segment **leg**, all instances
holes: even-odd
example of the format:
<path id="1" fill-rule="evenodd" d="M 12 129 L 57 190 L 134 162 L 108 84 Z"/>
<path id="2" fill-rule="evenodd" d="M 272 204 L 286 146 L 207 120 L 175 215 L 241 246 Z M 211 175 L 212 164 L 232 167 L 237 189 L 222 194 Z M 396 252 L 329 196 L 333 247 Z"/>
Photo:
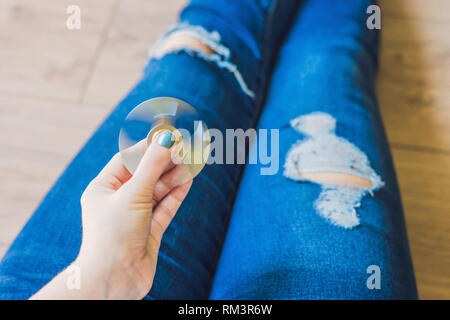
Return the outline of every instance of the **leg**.
<path id="1" fill-rule="evenodd" d="M 0 298 L 11 299 L 28 298 L 50 280 L 76 257 L 81 240 L 80 197 L 86 186 L 116 152 L 120 125 L 130 111 L 141 102 L 154 97 L 169 96 L 181 99 L 196 107 L 209 127 L 223 130 L 227 128 L 247 128 L 255 122 L 264 93 L 265 84 L 270 68 L 270 62 L 276 51 L 279 39 L 288 27 L 290 13 L 294 11 L 295 1 L 230 0 L 193 0 L 181 13 L 180 24 L 156 45 L 143 77 L 130 94 L 119 104 L 86 144 L 56 183 L 12 245 L 0 265 Z M 207 298 L 226 228 L 231 207 L 242 166 L 207 166 L 196 179 L 189 195 L 166 234 L 162 242 L 155 281 L 149 298 Z"/>
<path id="2" fill-rule="evenodd" d="M 284 169 L 276 175 L 260 175 L 260 166 L 247 166 L 242 179 L 211 293 L 213 299 L 384 299 L 404 299 L 417 298 L 400 197 L 388 145 L 374 93 L 374 78 L 377 65 L 378 39 L 377 31 L 366 28 L 366 11 L 372 0 L 350 0 L 343 5 L 333 0 L 305 0 L 286 42 L 281 50 L 279 61 L 273 76 L 267 104 L 259 124 L 260 128 L 280 128 L 280 161 L 284 163 Z"/>

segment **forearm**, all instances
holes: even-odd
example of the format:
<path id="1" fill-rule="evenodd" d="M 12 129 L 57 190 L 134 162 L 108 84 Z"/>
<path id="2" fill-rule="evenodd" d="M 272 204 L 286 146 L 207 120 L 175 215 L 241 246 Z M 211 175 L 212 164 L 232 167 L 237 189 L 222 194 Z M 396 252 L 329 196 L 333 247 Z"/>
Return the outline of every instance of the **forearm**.
<path id="1" fill-rule="evenodd" d="M 85 266 L 84 264 L 77 259 L 70 265 L 60 273 L 44 287 L 30 298 L 32 300 L 63 300 L 106 299 L 106 289 L 107 287 L 104 275 L 97 271 L 94 268 Z"/>

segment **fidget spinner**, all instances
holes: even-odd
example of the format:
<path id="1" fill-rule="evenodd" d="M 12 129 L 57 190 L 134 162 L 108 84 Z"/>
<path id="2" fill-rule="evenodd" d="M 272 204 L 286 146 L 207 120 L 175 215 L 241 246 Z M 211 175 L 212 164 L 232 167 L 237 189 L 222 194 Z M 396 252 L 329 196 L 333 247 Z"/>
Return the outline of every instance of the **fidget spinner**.
<path id="1" fill-rule="evenodd" d="M 127 116 L 121 128 L 119 135 L 119 150 L 126 167 L 131 174 L 134 174 L 147 148 L 158 135 L 160 133 L 164 131 L 171 131 L 175 140 L 171 150 L 172 162 L 177 165 L 182 165 L 186 166 L 186 179 L 195 177 L 203 169 L 209 156 L 211 140 L 208 128 L 195 109 L 187 103 L 178 99 L 166 97 L 159 97 L 145 101 L 134 108 Z"/>

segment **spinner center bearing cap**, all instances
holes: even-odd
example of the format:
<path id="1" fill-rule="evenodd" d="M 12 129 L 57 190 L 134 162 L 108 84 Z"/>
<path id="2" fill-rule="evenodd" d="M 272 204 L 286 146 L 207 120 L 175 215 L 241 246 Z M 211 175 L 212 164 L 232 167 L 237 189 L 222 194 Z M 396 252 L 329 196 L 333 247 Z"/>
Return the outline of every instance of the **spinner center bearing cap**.
<path id="1" fill-rule="evenodd" d="M 176 141 L 171 149 L 172 162 L 177 165 L 182 165 L 187 169 L 182 171 L 186 173 L 186 181 L 198 175 L 205 165 L 210 153 L 211 140 L 208 128 L 195 109 L 184 101 L 178 99 L 166 97 L 161 97 L 148 100 L 140 104 L 131 111 L 126 118 L 121 128 L 119 135 L 119 148 L 121 155 L 126 167 L 131 174 L 134 174 L 147 148 L 160 132 L 165 131 L 171 131 Z"/>

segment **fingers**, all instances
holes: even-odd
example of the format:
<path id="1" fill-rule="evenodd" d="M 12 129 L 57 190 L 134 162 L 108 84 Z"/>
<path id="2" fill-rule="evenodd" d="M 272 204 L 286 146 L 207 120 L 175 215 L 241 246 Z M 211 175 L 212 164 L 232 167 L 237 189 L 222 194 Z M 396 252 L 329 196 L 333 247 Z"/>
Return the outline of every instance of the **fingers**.
<path id="1" fill-rule="evenodd" d="M 126 163 L 133 170 L 137 167 L 147 148 L 147 141 L 148 140 L 144 139 L 137 143 L 127 148 L 120 151 L 120 153 L 125 164 Z"/>
<path id="2" fill-rule="evenodd" d="M 114 190 L 118 190 L 127 180 L 130 176 L 129 172 L 126 168 L 122 160 L 120 153 L 117 153 L 108 163 L 102 170 L 97 177 L 93 181 L 94 184 L 105 186 Z"/>
<path id="3" fill-rule="evenodd" d="M 193 179 L 192 173 L 190 171 L 188 166 L 184 164 L 180 164 L 175 167 L 169 171 L 163 174 L 163 176 L 159 179 L 155 185 L 153 192 L 153 200 L 155 204 L 163 199 L 171 190 L 177 186 L 184 184 Z"/>
<path id="4" fill-rule="evenodd" d="M 173 219 L 181 204 L 185 198 L 189 191 L 192 184 L 192 179 L 186 183 L 176 187 L 169 192 L 163 200 L 161 200 L 155 209 L 153 215 L 151 230 L 151 233 L 160 241 L 164 233 L 167 229 L 170 223 Z"/>
<path id="5" fill-rule="evenodd" d="M 174 135 L 169 131 L 163 131 L 156 139 L 156 141 L 152 142 L 146 151 L 137 168 L 135 173 L 130 182 L 135 188 L 140 188 L 149 190 L 153 188 L 160 177 L 171 163 L 171 153 L 170 148 L 174 142 Z"/>

